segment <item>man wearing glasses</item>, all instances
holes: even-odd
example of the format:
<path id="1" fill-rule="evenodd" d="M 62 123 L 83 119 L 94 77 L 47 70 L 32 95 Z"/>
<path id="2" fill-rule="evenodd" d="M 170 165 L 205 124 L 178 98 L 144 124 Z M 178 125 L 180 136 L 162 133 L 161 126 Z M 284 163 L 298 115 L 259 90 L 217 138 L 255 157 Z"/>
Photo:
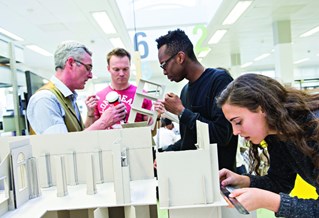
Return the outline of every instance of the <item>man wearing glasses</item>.
<path id="1" fill-rule="evenodd" d="M 86 130 L 99 130 L 106 129 L 124 118 L 126 114 L 124 103 L 110 108 L 103 113 L 100 118 L 90 126 L 84 125 L 78 108 L 76 102 L 77 94 L 75 90 L 84 88 L 86 81 L 92 78 L 92 61 L 91 57 L 92 53 L 83 45 L 77 42 L 72 41 L 68 41 L 62 43 L 58 46 L 54 56 L 56 73 L 51 78 L 49 82 L 38 90 L 30 99 L 27 109 L 27 117 L 34 133 L 39 134 L 66 133 L 66 132 L 83 131 L 87 126 Z"/>
<path id="2" fill-rule="evenodd" d="M 219 168 L 227 168 L 234 171 L 236 166 L 237 136 L 232 135 L 232 128 L 227 121 L 223 114 L 221 109 L 217 107 L 215 97 L 234 79 L 223 70 L 211 68 L 206 68 L 198 62 L 193 50 L 193 45 L 184 31 L 178 29 L 173 31 L 169 31 L 166 35 L 162 36 L 157 39 L 158 57 L 163 73 L 172 81 L 179 82 L 186 78 L 189 82 L 183 88 L 181 92 L 180 99 L 175 93 L 168 93 L 163 101 L 154 102 L 155 109 L 161 114 L 166 110 L 178 116 L 180 121 L 180 127 L 181 139 L 168 147 L 165 151 L 175 151 L 196 149 L 196 120 L 207 123 L 209 127 L 210 143 L 217 143 L 218 147 Z"/>

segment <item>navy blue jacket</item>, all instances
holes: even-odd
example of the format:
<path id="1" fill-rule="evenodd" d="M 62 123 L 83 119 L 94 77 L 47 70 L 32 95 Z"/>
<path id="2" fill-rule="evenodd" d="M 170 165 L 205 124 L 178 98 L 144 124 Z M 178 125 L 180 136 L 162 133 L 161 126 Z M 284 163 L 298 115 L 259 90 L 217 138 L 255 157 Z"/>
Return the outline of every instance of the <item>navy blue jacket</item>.
<path id="1" fill-rule="evenodd" d="M 219 168 L 226 168 L 234 171 L 236 166 L 236 154 L 238 139 L 238 137 L 233 135 L 231 125 L 224 116 L 223 111 L 216 105 L 216 98 L 226 87 L 233 79 L 229 74 L 222 70 L 207 68 L 198 80 L 192 83 L 189 83 L 184 86 L 181 93 L 181 99 L 185 109 L 180 119 L 180 127 L 181 139 L 177 142 L 166 149 L 166 151 L 172 151 L 197 149 L 195 145 L 197 141 L 196 130 L 196 120 L 209 124 L 210 143 L 217 143 L 218 148 Z"/>

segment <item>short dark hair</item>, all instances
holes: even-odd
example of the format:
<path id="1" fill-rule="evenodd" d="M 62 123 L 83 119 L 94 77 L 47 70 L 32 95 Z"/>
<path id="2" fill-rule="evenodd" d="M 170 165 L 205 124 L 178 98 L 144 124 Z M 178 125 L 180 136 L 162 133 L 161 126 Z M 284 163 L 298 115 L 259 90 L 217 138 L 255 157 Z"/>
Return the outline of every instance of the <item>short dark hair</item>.
<path id="1" fill-rule="evenodd" d="M 114 49 L 107 54 L 107 60 L 108 66 L 110 61 L 110 60 L 112 56 L 125 57 L 126 55 L 129 59 L 130 62 L 131 60 L 131 56 L 129 52 L 123 48 L 116 48 Z"/>
<path id="2" fill-rule="evenodd" d="M 165 35 L 161 36 L 160 37 L 156 39 L 158 49 L 164 45 L 167 45 L 167 52 L 171 55 L 175 54 L 180 51 L 183 51 L 191 60 L 196 61 L 197 61 L 195 54 L 193 50 L 193 44 L 183 30 L 177 29 L 176 30 L 170 31 Z"/>
<path id="3" fill-rule="evenodd" d="M 165 118 L 161 120 L 163 121 L 161 122 L 163 122 L 165 126 L 172 124 L 172 121 L 170 119 L 166 118 Z"/>

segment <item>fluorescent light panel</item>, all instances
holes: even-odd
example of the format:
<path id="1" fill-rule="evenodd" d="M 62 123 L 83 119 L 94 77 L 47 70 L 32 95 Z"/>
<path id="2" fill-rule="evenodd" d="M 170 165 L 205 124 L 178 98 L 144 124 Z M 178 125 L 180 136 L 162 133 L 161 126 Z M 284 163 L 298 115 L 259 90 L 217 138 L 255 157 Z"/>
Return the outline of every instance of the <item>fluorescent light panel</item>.
<path id="1" fill-rule="evenodd" d="M 36 45 L 26 45 L 26 47 L 33 51 L 45 56 L 53 56 L 52 54 Z"/>
<path id="2" fill-rule="evenodd" d="M 1 33 L 12 39 L 16 40 L 17 41 L 23 41 L 24 39 L 6 30 L 0 27 L 0 33 Z"/>
<path id="3" fill-rule="evenodd" d="M 246 10 L 250 5 L 251 5 L 252 1 L 239 1 L 232 10 L 226 18 L 223 23 L 223 25 L 229 25 L 235 23 L 239 18 Z"/>
<path id="4" fill-rule="evenodd" d="M 93 12 L 92 15 L 95 20 L 102 30 L 107 34 L 112 34 L 116 33 L 116 31 L 113 25 L 106 12 L 104 11 L 100 11 L 102 12 Z"/>
<path id="5" fill-rule="evenodd" d="M 228 30 L 217 30 L 211 38 L 208 43 L 211 44 L 216 44 L 220 41 L 227 31 Z"/>
<path id="6" fill-rule="evenodd" d="M 200 58 L 206 57 L 211 50 L 209 47 L 207 50 L 203 51 L 201 51 L 198 55 L 199 59 Z"/>
<path id="7" fill-rule="evenodd" d="M 297 64 L 305 62 L 309 60 L 309 58 L 305 58 L 298 60 L 293 63 L 296 64 Z"/>
<path id="8" fill-rule="evenodd" d="M 241 68 L 244 68 L 249 66 L 253 64 L 253 62 L 248 62 L 246 63 L 242 65 L 241 64 Z"/>
<path id="9" fill-rule="evenodd" d="M 111 38 L 109 39 L 114 47 L 119 48 L 125 48 L 124 44 L 120 38 Z"/>
<path id="10" fill-rule="evenodd" d="M 258 61 L 263 59 L 271 55 L 269 54 L 271 53 L 266 53 L 264 54 L 263 54 L 255 58 L 254 61 Z"/>
<path id="11" fill-rule="evenodd" d="M 299 36 L 302 37 L 307 37 L 312 35 L 318 32 L 319 32 L 319 26 L 316 27 L 306 32 Z"/>

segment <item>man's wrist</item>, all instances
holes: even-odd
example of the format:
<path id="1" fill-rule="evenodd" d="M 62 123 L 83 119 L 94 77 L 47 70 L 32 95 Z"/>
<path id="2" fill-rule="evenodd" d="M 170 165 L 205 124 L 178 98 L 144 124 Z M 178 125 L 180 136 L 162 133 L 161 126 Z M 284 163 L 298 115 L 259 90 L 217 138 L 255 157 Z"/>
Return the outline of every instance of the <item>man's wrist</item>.
<path id="1" fill-rule="evenodd" d="M 93 114 L 89 114 L 88 112 L 87 117 L 93 118 L 94 117 L 96 116 Z"/>
<path id="2" fill-rule="evenodd" d="M 183 108 L 183 109 L 179 115 L 178 116 L 178 117 L 180 120 L 185 110 L 185 108 Z"/>
<path id="3" fill-rule="evenodd" d="M 100 119 L 95 122 L 98 123 L 98 129 L 101 130 L 105 129 L 111 126 L 111 124 L 105 120 Z"/>

